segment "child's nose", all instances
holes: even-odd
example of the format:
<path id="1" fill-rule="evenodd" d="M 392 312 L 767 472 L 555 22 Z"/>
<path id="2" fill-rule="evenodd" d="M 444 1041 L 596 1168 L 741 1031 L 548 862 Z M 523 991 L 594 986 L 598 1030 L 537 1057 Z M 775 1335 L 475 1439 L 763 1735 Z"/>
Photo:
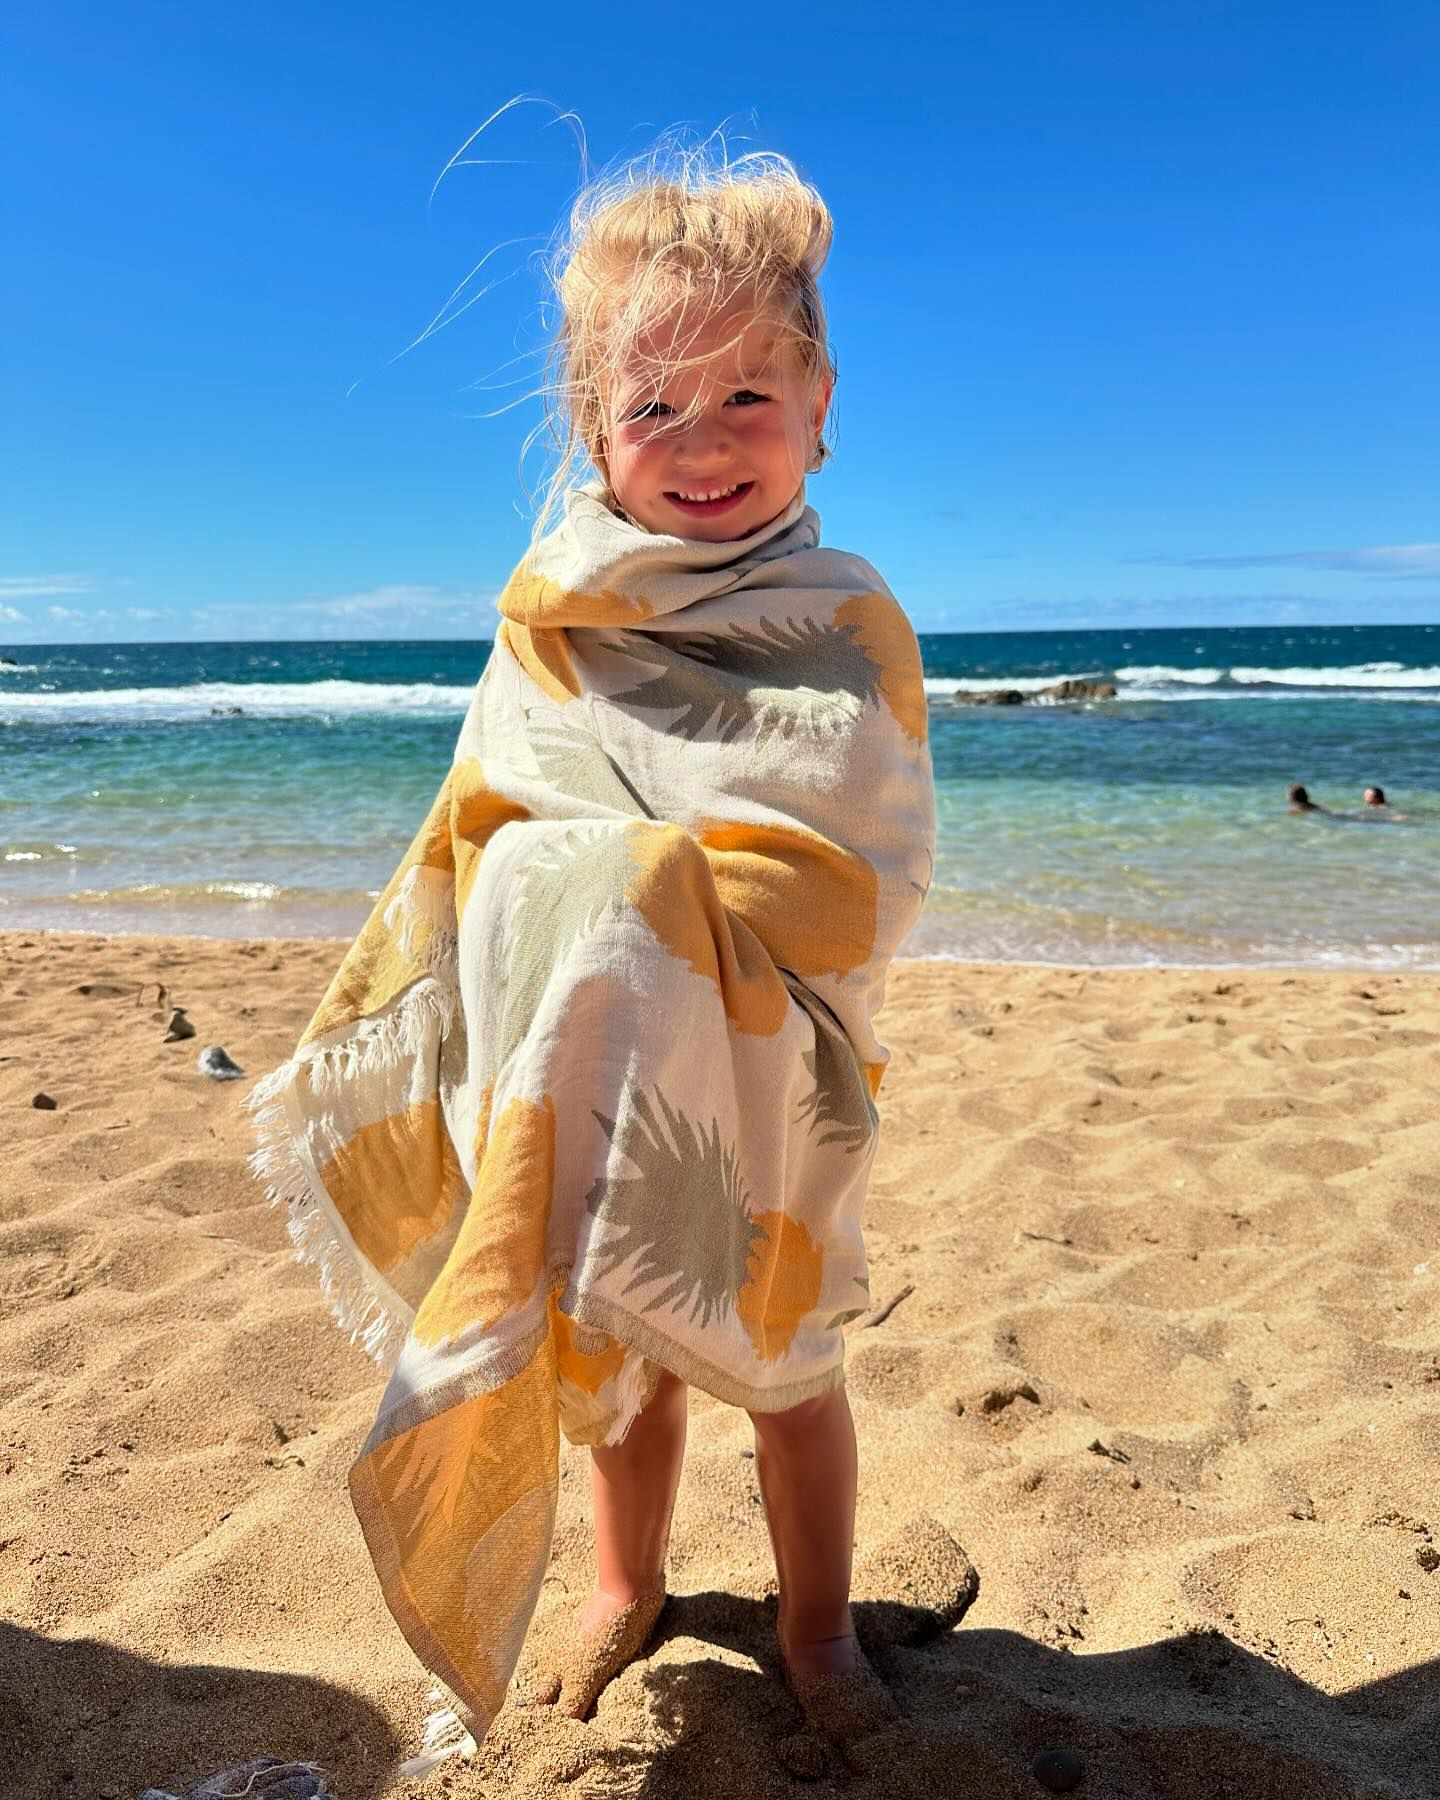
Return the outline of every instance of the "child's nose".
<path id="1" fill-rule="evenodd" d="M 731 450 L 729 435 L 722 424 L 706 418 L 696 420 L 684 431 L 676 448 L 677 459 L 683 462 L 707 465 L 727 460 Z"/>

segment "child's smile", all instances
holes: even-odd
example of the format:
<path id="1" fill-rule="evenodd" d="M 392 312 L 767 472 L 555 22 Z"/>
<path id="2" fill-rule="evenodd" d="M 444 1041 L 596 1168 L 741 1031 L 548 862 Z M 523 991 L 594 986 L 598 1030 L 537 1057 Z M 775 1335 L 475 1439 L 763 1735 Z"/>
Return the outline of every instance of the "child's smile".
<path id="1" fill-rule="evenodd" d="M 747 536 L 783 512 L 798 492 L 824 422 L 830 383 L 813 383 L 795 350 L 776 330 L 773 322 L 732 307 L 697 328 L 682 316 L 661 338 L 643 338 L 634 357 L 620 367 L 612 387 L 604 452 L 611 489 L 623 510 L 650 531 L 721 542 Z"/>
<path id="2" fill-rule="evenodd" d="M 693 516 L 707 518 L 716 517 L 740 504 L 753 489 L 753 482 L 744 481 L 720 490 L 685 492 L 677 490 L 666 493 L 665 498 Z"/>

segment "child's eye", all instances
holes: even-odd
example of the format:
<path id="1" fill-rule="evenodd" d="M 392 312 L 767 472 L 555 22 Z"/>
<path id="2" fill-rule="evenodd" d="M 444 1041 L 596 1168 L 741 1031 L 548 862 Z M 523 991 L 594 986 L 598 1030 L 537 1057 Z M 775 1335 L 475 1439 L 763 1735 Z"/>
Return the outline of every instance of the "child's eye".
<path id="1" fill-rule="evenodd" d="M 743 389 L 737 391 L 731 398 L 736 404 L 747 405 L 763 402 L 769 397 L 752 389 Z"/>
<path id="2" fill-rule="evenodd" d="M 657 418 L 670 412 L 669 406 L 662 401 L 652 400 L 642 404 L 627 414 L 624 422 L 635 422 L 649 418 Z"/>

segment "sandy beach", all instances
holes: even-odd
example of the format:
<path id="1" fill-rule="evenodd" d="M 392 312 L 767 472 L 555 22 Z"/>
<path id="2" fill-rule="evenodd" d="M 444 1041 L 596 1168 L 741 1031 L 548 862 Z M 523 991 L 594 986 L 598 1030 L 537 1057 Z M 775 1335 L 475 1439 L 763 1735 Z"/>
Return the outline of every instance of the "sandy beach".
<path id="1" fill-rule="evenodd" d="M 1440 1112 L 1440 985 L 1434 975 L 1262 970 L 1086 970 L 928 962 L 897 964 L 880 1028 L 894 1052 L 866 1227 L 876 1302 L 905 1294 L 882 1322 L 849 1327 L 848 1382 L 862 1454 L 857 1554 L 886 1553 L 900 1603 L 923 1597 L 934 1520 L 963 1545 L 979 1574 L 979 1595 L 958 1628 L 925 1638 L 917 1609 L 856 1606 L 906 1718 L 845 1764 L 796 1752 L 797 1711 L 775 1675 L 773 1572 L 744 1413 L 696 1393 L 669 1567 L 673 1597 L 648 1653 L 609 1688 L 589 1723 L 508 1706 L 475 1760 L 408 1784 L 395 1769 L 416 1748 L 428 1683 L 383 1606 L 344 1485 L 380 1393 L 378 1372 L 340 1336 L 249 1170 L 248 1087 L 290 1052 L 344 948 L 341 942 L 102 936 L 0 933 L 0 1473 L 0 1785 L 19 1800 L 180 1789 L 224 1765 L 266 1752 L 321 1763 L 341 1800 L 389 1793 L 773 1800 L 798 1793 L 1015 1800 L 1043 1793 L 1033 1759 L 1061 1747 L 1084 1759 L 1083 1800 L 1331 1800 L 1440 1793 Z M 590 1568 L 587 1452 L 565 1447 L 554 1557 L 537 1618 L 537 1641 L 586 1590 Z M 195 1068 L 205 1045 L 223 1044 L 247 1079 L 217 1083 Z M 174 1004 L 188 1008 L 196 1039 L 161 1042 Z"/>

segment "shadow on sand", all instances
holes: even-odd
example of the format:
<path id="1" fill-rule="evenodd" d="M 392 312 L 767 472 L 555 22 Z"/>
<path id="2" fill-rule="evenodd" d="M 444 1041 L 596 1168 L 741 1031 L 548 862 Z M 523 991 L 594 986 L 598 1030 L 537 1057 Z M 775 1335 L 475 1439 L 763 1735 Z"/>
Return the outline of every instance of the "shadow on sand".
<path id="1" fill-rule="evenodd" d="M 1216 1633 L 1197 1633 L 1114 1654 L 1058 1652 L 1011 1631 L 959 1628 L 925 1640 L 934 1616 L 895 1605 L 855 1605 L 856 1628 L 907 1717 L 841 1755 L 810 1740 L 808 1780 L 788 1773 L 776 1748 L 798 1732 L 800 1715 L 781 1684 L 773 1653 L 775 1604 L 707 1592 L 672 1598 L 644 1661 L 622 1675 L 598 1707 L 598 1723 L 575 1724 L 539 1706 L 506 1709 L 482 1749 L 475 1770 L 487 1792 L 502 1763 L 526 1795 L 548 1792 L 543 1771 L 553 1768 L 558 1793 L 600 1792 L 646 1800 L 768 1800 L 786 1794 L 893 1800 L 1040 1800 L 1045 1791 L 1030 1770 L 1040 1752 L 1065 1747 L 1084 1759 L 1079 1800 L 1433 1800 L 1440 1795 L 1440 1661 L 1330 1696 Z M 626 1743 L 626 1724 L 648 1714 L 647 1741 Z"/>
<path id="2" fill-rule="evenodd" d="M 907 1716 L 885 1732 L 840 1752 L 806 1737 L 795 1752 L 800 1716 L 781 1683 L 774 1655 L 775 1603 L 711 1591 L 672 1597 L 645 1658 L 616 1680 L 590 1723 L 571 1722 L 544 1706 L 508 1705 L 472 1764 L 450 1763 L 423 1786 L 435 1794 L 607 1795 L 607 1800 L 777 1800 L 786 1794 L 892 1800 L 1041 1800 L 1031 1765 L 1043 1750 L 1069 1748 L 1085 1761 L 1079 1800 L 1431 1800 L 1440 1793 L 1440 1661 L 1332 1697 L 1215 1633 L 1199 1633 L 1112 1654 L 1066 1654 L 1007 1631 L 960 1628 L 934 1635 L 935 1615 L 893 1604 L 856 1603 L 856 1628 Z M 213 1771 L 267 1752 L 322 1766 L 339 1800 L 363 1800 L 401 1786 L 397 1764 L 407 1751 L 377 1708 L 355 1694 L 303 1676 L 196 1664 L 158 1664 L 90 1639 L 58 1642 L 0 1623 L 0 1789 L 8 1800 L 133 1800 L 149 1784 L 179 1791 Z"/>
<path id="3" fill-rule="evenodd" d="M 180 1792 L 210 1773 L 266 1753 L 323 1764 L 339 1800 L 369 1800 L 391 1779 L 401 1751 L 389 1723 L 375 1707 L 355 1694 L 305 1676 L 190 1663 L 157 1663 L 93 1639 L 57 1641 L 0 1621 L 0 1792 L 6 1800 L 93 1800 L 107 1792 L 133 1800 L 149 1785 Z"/>

